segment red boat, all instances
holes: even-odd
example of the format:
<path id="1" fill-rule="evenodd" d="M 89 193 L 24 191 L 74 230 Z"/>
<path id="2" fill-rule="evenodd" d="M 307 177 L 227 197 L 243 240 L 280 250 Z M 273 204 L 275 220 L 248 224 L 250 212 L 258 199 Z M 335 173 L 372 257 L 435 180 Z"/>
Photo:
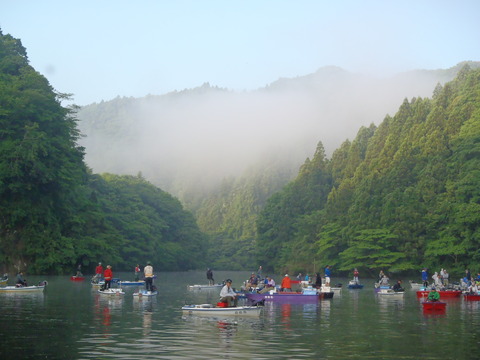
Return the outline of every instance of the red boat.
<path id="1" fill-rule="evenodd" d="M 466 294 L 468 293 L 464 294 L 464 299 L 468 301 L 480 301 L 480 294 Z"/>
<path id="2" fill-rule="evenodd" d="M 442 312 L 440 311 L 445 311 L 446 307 L 446 303 L 445 302 L 435 301 L 424 301 L 423 303 L 422 301 L 423 310 L 426 311 L 437 311 Z"/>
<path id="3" fill-rule="evenodd" d="M 84 281 L 85 279 L 85 277 L 81 276 L 71 276 L 70 279 L 72 281 L 77 281 L 75 282 Z"/>
<path id="4" fill-rule="evenodd" d="M 462 292 L 461 290 L 443 290 L 437 292 L 440 294 L 440 298 L 457 298 L 461 296 Z M 427 298 L 430 291 L 428 290 L 421 290 L 416 292 L 417 298 Z"/>

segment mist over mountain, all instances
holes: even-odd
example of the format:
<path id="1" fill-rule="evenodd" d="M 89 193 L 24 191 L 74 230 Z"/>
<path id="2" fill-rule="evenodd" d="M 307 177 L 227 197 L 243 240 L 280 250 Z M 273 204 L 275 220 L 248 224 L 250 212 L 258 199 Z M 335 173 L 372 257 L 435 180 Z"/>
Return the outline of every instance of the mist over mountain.
<path id="1" fill-rule="evenodd" d="M 322 141 L 328 157 L 344 140 L 353 138 L 361 126 L 380 123 L 386 115 L 395 113 L 404 98 L 430 97 L 436 85 L 452 80 L 463 64 L 444 70 L 418 70 L 402 73 L 390 78 L 381 78 L 351 73 L 337 67 L 325 67 L 312 74 L 294 78 L 282 78 L 260 89 L 248 92 L 234 92 L 205 83 L 201 87 L 159 95 L 149 95 L 142 98 L 117 98 L 83 107 L 78 111 L 79 128 L 84 135 L 79 144 L 86 148 L 86 163 L 97 173 L 109 172 L 134 175 L 140 172 L 149 180 L 184 201 L 185 193 L 213 189 L 226 177 L 237 177 L 252 165 L 277 162 L 281 166 L 292 170 L 292 177 L 306 158 L 312 156 L 318 142 Z M 473 69 L 480 63 L 468 62 Z"/>

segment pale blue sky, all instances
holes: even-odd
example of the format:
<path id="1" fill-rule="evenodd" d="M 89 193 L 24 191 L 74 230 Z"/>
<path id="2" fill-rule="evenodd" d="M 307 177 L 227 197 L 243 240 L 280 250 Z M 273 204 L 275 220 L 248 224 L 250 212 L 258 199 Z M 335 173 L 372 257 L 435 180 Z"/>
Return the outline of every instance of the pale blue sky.
<path id="1" fill-rule="evenodd" d="M 329 64 L 339 66 L 351 72 L 389 74 L 407 70 L 449 68 L 464 60 L 480 60 L 480 0 L 444 1 L 440 0 L 364 1 L 359 0 L 343 1 L 264 1 L 260 0 L 230 1 L 177 0 L 165 1 L 85 0 L 81 1 L 49 0 L 0 0 L 0 25 L 2 32 L 21 39 L 27 50 L 31 65 L 47 77 L 56 91 L 74 94 L 74 101 L 80 105 L 111 99 L 118 95 L 139 97 L 196 87 L 204 83 L 240 91 L 262 87 L 282 77 L 303 76 Z"/>

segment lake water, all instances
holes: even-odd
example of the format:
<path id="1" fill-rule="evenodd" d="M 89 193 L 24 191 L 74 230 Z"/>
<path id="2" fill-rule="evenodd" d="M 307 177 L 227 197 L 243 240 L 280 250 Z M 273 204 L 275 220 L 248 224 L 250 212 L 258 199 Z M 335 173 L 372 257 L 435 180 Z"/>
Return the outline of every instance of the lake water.
<path id="1" fill-rule="evenodd" d="M 44 294 L 0 294 L 0 359 L 272 359 L 480 359 L 480 302 L 466 302 L 462 298 L 448 300 L 446 313 L 438 315 L 424 314 L 418 299 L 405 280 L 407 292 L 402 300 L 381 298 L 373 291 L 373 280 L 364 280 L 365 288 L 361 290 L 344 290 L 332 299 L 320 301 L 316 304 L 295 305 L 283 304 L 267 304 L 259 318 L 209 318 L 182 315 L 181 305 L 196 303 L 216 303 L 219 291 L 192 291 L 187 289 L 187 285 L 206 283 L 205 272 L 179 272 L 175 273 L 160 273 L 155 283 L 160 292 L 157 298 L 134 299 L 132 295 L 135 287 L 126 287 L 126 294 L 122 297 L 109 298 L 98 294 L 88 282 L 80 283 L 71 282 L 68 277 L 26 277 L 31 285 L 45 279 L 49 282 Z M 238 288 L 248 276 L 248 272 L 214 272 L 215 280 L 232 279 Z M 133 274 L 113 273 L 124 280 L 133 280 Z M 333 282 L 347 284 L 349 280 L 332 278 Z"/>

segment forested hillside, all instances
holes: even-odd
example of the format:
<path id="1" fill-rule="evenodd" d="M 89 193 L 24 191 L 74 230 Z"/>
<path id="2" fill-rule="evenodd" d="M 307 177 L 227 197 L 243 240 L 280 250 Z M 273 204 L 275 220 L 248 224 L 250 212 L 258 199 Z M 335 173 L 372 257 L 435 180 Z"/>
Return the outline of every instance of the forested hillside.
<path id="1" fill-rule="evenodd" d="M 295 180 L 269 199 L 258 220 L 258 238 L 256 251 L 261 264 L 277 271 L 318 270 L 329 263 L 337 272 L 351 271 L 355 266 L 365 272 L 377 273 L 379 269 L 391 271 L 417 271 L 424 266 L 436 268 L 445 267 L 459 271 L 478 267 L 480 238 L 480 72 L 464 66 L 453 81 L 436 88 L 432 98 L 415 98 L 405 100 L 393 117 L 387 116 L 379 126 L 362 127 L 353 141 L 346 141 L 327 159 L 321 142 L 312 160 L 307 159 Z"/>
<path id="2" fill-rule="evenodd" d="M 144 180 L 142 176 L 95 175 L 83 164 L 84 148 L 78 145 L 80 134 L 77 128 L 75 109 L 62 107 L 61 102 L 67 95 L 56 93 L 47 80 L 29 65 L 27 54 L 20 40 L 0 32 L 0 268 L 2 272 L 23 270 L 28 273 L 54 273 L 73 272 L 78 263 L 91 270 L 98 261 L 112 264 L 115 270 L 132 269 L 137 262 L 143 264 L 150 259 L 158 270 L 192 269 L 203 265 L 205 260 L 197 255 L 205 251 L 205 240 L 192 215 L 184 210 L 178 200 Z"/>

